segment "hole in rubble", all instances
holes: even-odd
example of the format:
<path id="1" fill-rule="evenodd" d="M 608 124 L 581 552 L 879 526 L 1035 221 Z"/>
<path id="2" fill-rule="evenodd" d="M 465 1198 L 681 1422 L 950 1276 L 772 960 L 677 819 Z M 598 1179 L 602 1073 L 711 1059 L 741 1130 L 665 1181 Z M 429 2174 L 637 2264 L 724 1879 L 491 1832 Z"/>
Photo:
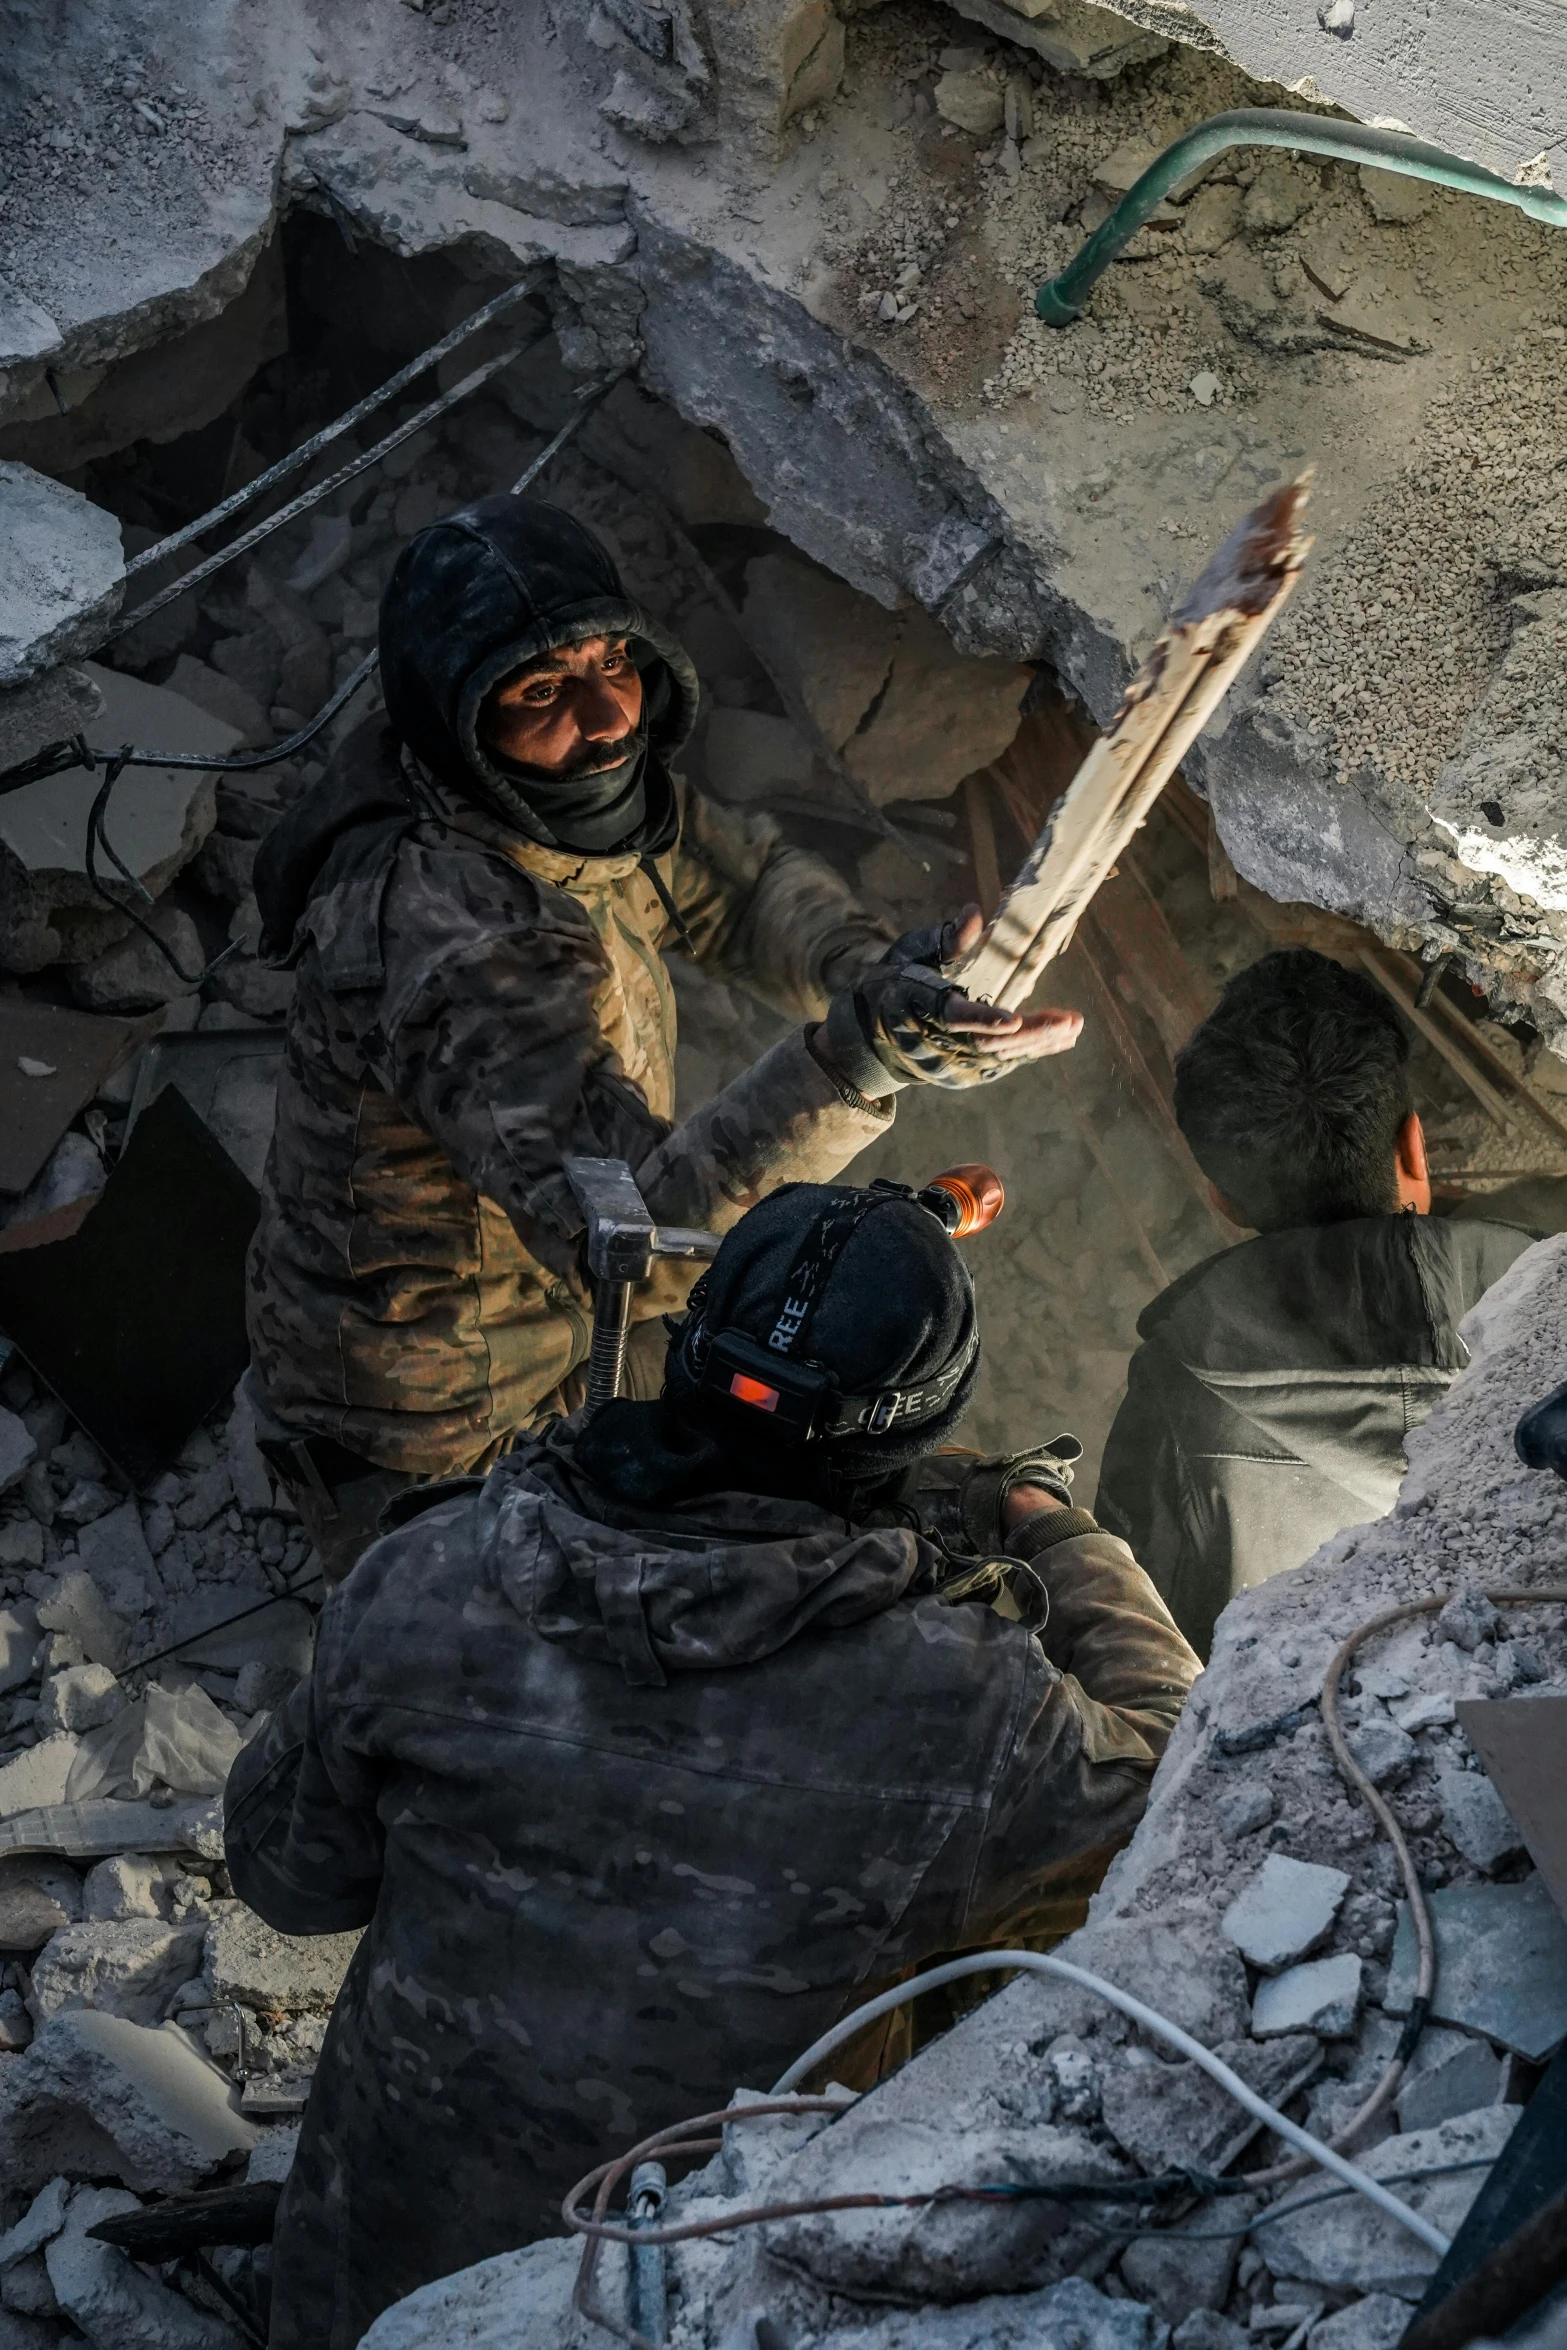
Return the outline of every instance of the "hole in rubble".
<path id="1" fill-rule="evenodd" d="M 541 489 L 602 533 L 636 597 L 688 645 L 704 684 L 703 717 L 683 762 L 694 784 L 831 860 L 899 931 L 996 897 L 1094 737 L 1090 721 L 1046 667 L 963 658 L 922 610 L 885 611 L 782 538 L 724 444 L 628 380 L 554 463 Z M 1142 1309 L 1165 1283 L 1238 1236 L 1214 1211 L 1170 1113 L 1174 1053 L 1231 975 L 1276 944 L 1308 944 L 1375 974 L 1410 1006 L 1422 971 L 1346 920 L 1271 901 L 1235 877 L 1201 800 L 1179 783 L 1167 792 L 1041 993 L 1088 1016 L 1078 1051 L 982 1096 L 905 1095 L 895 1132 L 854 1170 L 922 1180 L 953 1161 L 988 1159 L 1008 1184 L 1009 1211 L 973 1248 L 988 1360 L 967 1440 L 989 1447 L 1074 1429 L 1086 1445 L 1078 1490 L 1090 1499 Z M 334 223 L 296 214 L 224 317 L 149 358 L 157 386 L 0 435 L 0 450 L 68 480 L 120 516 L 133 554 L 207 509 L 361 398 L 500 287 L 444 258 L 407 262 L 361 242 L 351 254 Z M 519 334 L 538 338 L 524 359 L 322 505 L 108 648 L 107 667 L 216 716 L 244 744 L 267 742 L 311 713 L 375 641 L 378 599 L 399 546 L 442 512 L 508 486 L 569 413 L 572 390 L 543 294 L 443 364 L 443 388 Z M 1483 1003 L 1449 967 L 1417 1019 L 1414 1078 L 1443 1212 L 1483 1196 L 1488 1211 L 1551 1230 L 1567 1225 L 1567 1097 L 1526 1091 L 1540 1054 L 1533 1032 L 1485 1020 Z M 217 785 L 217 827 L 162 892 L 206 956 L 248 929 L 251 866 L 266 824 L 324 773 L 325 741 L 287 767 Z M 714 1090 L 782 1030 L 767 1007 L 675 958 L 684 1103 Z M 279 1021 L 290 983 L 241 952 L 208 985 L 203 1026 Z M 7 984 L 56 1003 L 84 999 L 83 973 L 112 941 L 91 914 L 62 924 L 58 954 Z M 317 465 L 367 446 L 433 394 L 426 377 Z"/>

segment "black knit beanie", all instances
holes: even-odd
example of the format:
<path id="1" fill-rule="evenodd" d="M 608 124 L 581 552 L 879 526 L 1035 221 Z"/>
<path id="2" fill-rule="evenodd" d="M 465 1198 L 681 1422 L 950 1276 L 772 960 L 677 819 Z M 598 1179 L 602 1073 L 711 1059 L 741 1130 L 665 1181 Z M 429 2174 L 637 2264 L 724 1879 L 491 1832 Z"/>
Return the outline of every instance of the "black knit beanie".
<path id="1" fill-rule="evenodd" d="M 886 1432 L 792 1441 L 760 1412 L 700 1389 L 703 1337 L 734 1330 L 764 1346 L 778 1321 L 802 1247 L 827 1218 L 868 1196 L 846 1186 L 794 1184 L 779 1189 L 750 1210 L 724 1241 L 668 1348 L 664 1394 L 657 1403 L 616 1402 L 598 1414 L 574 1447 L 577 1465 L 622 1503 L 658 1505 L 704 1491 L 749 1490 L 811 1499 L 853 1515 L 855 1501 L 895 1488 L 921 1459 L 948 1440 L 971 1400 L 979 1365 L 975 1302 L 968 1268 L 937 1218 L 895 1187 L 876 1193 L 825 1276 L 801 1357 L 829 1374 L 842 1395 L 863 1395 L 931 1380 L 966 1356 L 966 1368 L 941 1412 L 928 1420 L 895 1424 Z"/>

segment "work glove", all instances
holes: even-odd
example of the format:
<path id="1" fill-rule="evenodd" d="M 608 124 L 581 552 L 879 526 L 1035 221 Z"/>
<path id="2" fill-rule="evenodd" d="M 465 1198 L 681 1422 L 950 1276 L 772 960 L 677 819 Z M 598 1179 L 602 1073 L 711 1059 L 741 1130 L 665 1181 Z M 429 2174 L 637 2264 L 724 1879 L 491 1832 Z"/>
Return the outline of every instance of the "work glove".
<path id="1" fill-rule="evenodd" d="M 1046 1443 L 1007 1454 L 983 1456 L 960 1448 L 945 1449 L 928 1457 L 921 1465 L 919 1484 L 913 1499 L 922 1529 L 951 1549 L 976 1558 L 1005 1552 L 1008 1531 L 1002 1508 L 1008 1496 L 1018 1486 L 1041 1486 L 1068 1510 L 1073 1509 L 1071 1487 L 1075 1465 L 1084 1450 L 1076 1436 L 1064 1432 Z"/>
<path id="2" fill-rule="evenodd" d="M 839 1074 L 862 1095 L 872 1100 L 917 1083 L 957 1089 L 991 1082 L 1025 1063 L 1071 1048 L 1081 1031 L 1082 1015 L 1067 1010 L 1022 1014 L 970 1001 L 944 970 L 978 938 L 982 924 L 978 908 L 971 907 L 953 921 L 903 934 L 880 960 L 834 997 L 815 1040 Z"/>

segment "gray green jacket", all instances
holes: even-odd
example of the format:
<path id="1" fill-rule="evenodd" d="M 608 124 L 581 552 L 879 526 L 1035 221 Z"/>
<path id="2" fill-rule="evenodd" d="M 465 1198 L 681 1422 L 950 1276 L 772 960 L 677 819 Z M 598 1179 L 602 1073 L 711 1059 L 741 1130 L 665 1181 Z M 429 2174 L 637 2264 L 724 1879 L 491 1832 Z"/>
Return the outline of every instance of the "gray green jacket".
<path id="1" fill-rule="evenodd" d="M 566 1433 L 526 1437 L 478 1491 L 442 1501 L 369 1549 L 323 1610 L 313 1676 L 239 1755 L 227 1786 L 227 1858 L 237 1892 L 290 1935 L 365 1928 L 332 2017 L 276 2235 L 272 2350 L 350 2350 L 380 2310 L 426 2281 L 559 2228 L 559 2198 L 588 2169 L 671 2121 L 723 2105 L 737 2083 L 764 2088 L 869 1985 L 930 1954 L 994 1940 L 1052 1870 L 1129 1835 L 1198 1663 L 1130 1553 L 1079 1513 L 1037 1518 L 1011 1539 L 1050 1598 L 1041 1635 L 979 1603 L 948 1605 L 936 1593 L 937 1551 L 906 1526 L 852 1527 L 811 1505 L 729 1492 L 635 1519 L 574 1472 Z"/>
<path id="2" fill-rule="evenodd" d="M 1535 1236 L 1502 1223 L 1400 1215 L 1291 1229 L 1258 1237 L 1195 1266 L 1144 1309 L 1124 1399 L 1105 1447 L 1095 1513 L 1132 1546 L 1198 1652 L 1207 1656 L 1217 1615 L 1235 1593 L 1301 1563 L 1340 1529 L 1389 1511 L 1405 1470 L 1404 1439 L 1425 1417 L 1468 1360 L 1457 1323 Z"/>

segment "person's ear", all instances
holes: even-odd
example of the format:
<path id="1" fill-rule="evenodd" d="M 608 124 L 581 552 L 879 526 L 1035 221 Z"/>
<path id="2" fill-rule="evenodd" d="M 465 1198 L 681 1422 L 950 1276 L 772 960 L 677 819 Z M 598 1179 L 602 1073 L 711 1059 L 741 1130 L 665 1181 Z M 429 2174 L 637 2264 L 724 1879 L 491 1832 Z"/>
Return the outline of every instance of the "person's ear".
<path id="1" fill-rule="evenodd" d="M 1417 1113 L 1412 1110 L 1399 1127 L 1395 1147 L 1395 1177 L 1399 1210 L 1424 1215 L 1431 1213 L 1432 1195 L 1426 1144 L 1422 1123 Z"/>
<path id="2" fill-rule="evenodd" d="M 1207 1187 L 1210 1201 L 1217 1212 L 1233 1226 L 1243 1231 L 1252 1229 L 1247 1219 L 1218 1188 L 1211 1180 Z"/>

